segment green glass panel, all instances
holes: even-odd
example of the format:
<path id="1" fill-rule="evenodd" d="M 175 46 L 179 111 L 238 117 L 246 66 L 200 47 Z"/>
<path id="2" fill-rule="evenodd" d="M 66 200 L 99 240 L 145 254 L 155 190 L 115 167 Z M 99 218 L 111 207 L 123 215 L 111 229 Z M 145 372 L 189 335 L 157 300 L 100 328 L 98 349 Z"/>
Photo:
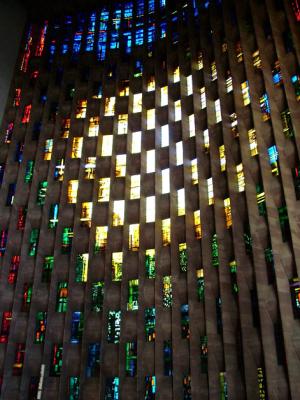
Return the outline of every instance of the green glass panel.
<path id="1" fill-rule="evenodd" d="M 231 276 L 231 282 L 232 290 L 233 294 L 237 294 L 239 290 L 238 288 L 237 277 L 237 265 L 236 261 L 233 261 L 229 263 L 230 272 Z"/>
<path id="2" fill-rule="evenodd" d="M 224 372 L 220 372 L 219 376 L 220 388 L 220 400 L 228 400 L 228 391 L 226 377 L 226 373 Z"/>
<path id="3" fill-rule="evenodd" d="M 95 312 L 99 312 L 102 311 L 103 306 L 104 288 L 104 282 L 98 281 L 100 282 L 96 282 L 92 283 L 91 292 L 91 310 Z"/>
<path id="4" fill-rule="evenodd" d="M 187 250 L 185 249 L 181 249 L 183 250 L 179 250 L 179 260 L 180 270 L 181 272 L 185 272 L 187 271 L 188 261 Z"/>
<path id="5" fill-rule="evenodd" d="M 36 317 L 36 321 L 34 344 L 39 344 L 44 343 L 46 330 L 47 318 L 47 312 L 37 312 Z"/>
<path id="6" fill-rule="evenodd" d="M 219 256 L 218 241 L 217 236 L 215 233 L 212 238 L 211 247 L 212 262 L 212 266 L 217 267 L 219 266 Z"/>
<path id="7" fill-rule="evenodd" d="M 132 377 L 136 376 L 137 362 L 137 344 L 134 340 L 133 342 L 127 342 L 125 345 L 125 356 L 126 354 L 125 361 L 125 367 L 126 375 Z"/>
<path id="8" fill-rule="evenodd" d="M 71 250 L 72 244 L 73 233 L 73 229 L 71 228 L 65 227 L 67 228 L 63 228 L 62 237 L 62 246 L 61 250 L 63 254 L 69 254 Z"/>
<path id="9" fill-rule="evenodd" d="M 168 308 L 172 307 L 172 287 L 171 276 L 166 276 L 164 277 L 163 278 L 163 305 Z"/>
<path id="10" fill-rule="evenodd" d="M 55 377 L 57 377 L 61 375 L 62 366 L 63 346 L 62 344 L 55 344 L 53 345 L 52 354 L 52 358 L 50 366 L 50 376 Z"/>
<path id="11" fill-rule="evenodd" d="M 32 181 L 34 166 L 34 161 L 30 160 L 28 161 L 27 161 L 25 173 L 24 180 L 25 183 L 31 183 Z"/>
<path id="12" fill-rule="evenodd" d="M 39 235 L 39 229 L 37 228 L 33 228 L 35 229 L 32 229 L 29 240 L 29 248 L 28 255 L 31 256 L 36 256 L 37 252 L 38 243 Z"/>
<path id="13" fill-rule="evenodd" d="M 108 343 L 119 343 L 120 339 L 121 327 L 121 311 L 119 310 L 117 311 L 109 311 L 108 314 L 108 330 L 107 339 Z"/>
<path id="14" fill-rule="evenodd" d="M 48 184 L 48 182 L 47 181 L 43 181 L 39 183 L 37 197 L 37 205 L 39 205 L 41 206 L 45 204 L 45 200 Z"/>
<path id="15" fill-rule="evenodd" d="M 66 282 L 59 282 L 58 284 L 57 291 L 56 310 L 56 312 L 65 312 L 67 311 L 68 297 L 68 283 Z"/>
<path id="16" fill-rule="evenodd" d="M 79 400 L 80 390 L 80 379 L 78 376 L 74 376 L 69 378 L 69 400 Z"/>
<path id="17" fill-rule="evenodd" d="M 146 340 L 147 342 L 154 341 L 155 339 L 155 329 L 156 315 L 155 308 L 153 307 L 151 308 L 146 308 L 145 311 L 145 330 Z"/>
<path id="18" fill-rule="evenodd" d="M 134 279 L 136 280 L 130 280 L 128 283 L 128 297 L 127 310 L 132 310 L 130 311 L 138 310 L 138 279 Z"/>
<path id="19" fill-rule="evenodd" d="M 42 282 L 50 282 L 53 269 L 54 265 L 54 257 L 52 256 L 46 256 L 44 259 L 42 275 Z"/>
<path id="20" fill-rule="evenodd" d="M 146 273 L 147 278 L 155 278 L 156 273 L 155 266 L 155 253 L 152 255 L 148 254 L 147 253 L 145 257 Z"/>

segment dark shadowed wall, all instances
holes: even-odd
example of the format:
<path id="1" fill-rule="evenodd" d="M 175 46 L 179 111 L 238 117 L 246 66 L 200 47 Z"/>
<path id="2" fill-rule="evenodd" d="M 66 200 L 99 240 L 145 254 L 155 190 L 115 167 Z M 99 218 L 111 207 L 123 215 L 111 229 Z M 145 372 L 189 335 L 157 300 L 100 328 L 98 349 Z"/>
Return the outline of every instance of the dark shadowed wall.
<path id="1" fill-rule="evenodd" d="M 2 121 L 2 120 L 10 85 L 14 70 L 20 43 L 26 19 L 26 12 L 22 5 L 18 1 L 12 0 L 0 0 L 0 126 Z"/>

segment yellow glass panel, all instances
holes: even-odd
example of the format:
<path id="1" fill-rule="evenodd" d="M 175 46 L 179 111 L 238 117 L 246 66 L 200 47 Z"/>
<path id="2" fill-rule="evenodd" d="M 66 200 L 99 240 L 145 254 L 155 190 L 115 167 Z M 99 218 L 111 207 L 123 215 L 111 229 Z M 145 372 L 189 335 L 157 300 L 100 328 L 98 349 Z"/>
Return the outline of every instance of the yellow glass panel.
<path id="1" fill-rule="evenodd" d="M 194 227 L 195 235 L 196 239 L 200 239 L 202 238 L 202 234 L 201 221 L 200 210 L 196 210 L 195 212 L 194 210 Z"/>
<path id="2" fill-rule="evenodd" d="M 148 81 L 147 84 L 147 91 L 150 92 L 155 90 L 155 80 L 154 76 L 151 76 Z"/>
<path id="3" fill-rule="evenodd" d="M 180 121 L 181 119 L 182 114 L 181 111 L 181 100 L 178 100 L 174 102 L 175 114 L 175 121 Z"/>
<path id="4" fill-rule="evenodd" d="M 93 207 L 93 203 L 91 202 L 84 202 L 82 203 L 81 218 L 80 217 L 81 224 L 82 226 L 86 226 L 90 228 L 91 226 L 92 213 Z"/>
<path id="5" fill-rule="evenodd" d="M 148 196 L 150 197 L 146 197 L 146 223 L 155 222 L 155 196 Z"/>
<path id="6" fill-rule="evenodd" d="M 173 75 L 173 82 L 175 83 L 180 81 L 180 71 L 179 66 L 174 70 Z"/>
<path id="7" fill-rule="evenodd" d="M 130 183 L 130 199 L 139 199 L 140 197 L 140 175 L 132 175 L 130 178 L 131 182 Z"/>
<path id="8" fill-rule="evenodd" d="M 61 138 L 67 138 L 69 137 L 70 129 L 70 118 L 65 118 L 67 119 L 64 119 L 62 124 L 61 131 Z"/>
<path id="9" fill-rule="evenodd" d="M 132 154 L 136 154 L 141 152 L 141 138 L 142 134 L 141 131 L 136 131 L 138 132 L 132 132 L 132 139 L 131 150 Z"/>
<path id="10" fill-rule="evenodd" d="M 224 204 L 225 220 L 227 229 L 231 227 L 232 226 L 232 222 L 231 207 L 230 198 L 226 198 L 225 200 L 224 198 Z"/>
<path id="11" fill-rule="evenodd" d="M 225 147 L 226 146 L 222 145 L 219 147 L 220 163 L 220 168 L 222 172 L 226 171 L 226 160 L 225 151 Z"/>
<path id="12" fill-rule="evenodd" d="M 123 253 L 121 252 L 113 252 L 112 255 L 112 281 L 117 282 L 122 280 Z"/>
<path id="13" fill-rule="evenodd" d="M 123 81 L 122 80 L 122 84 L 119 92 L 119 96 L 129 96 L 129 81 L 127 80 Z"/>
<path id="14" fill-rule="evenodd" d="M 245 190 L 245 179 L 244 175 L 243 166 L 241 162 L 240 164 L 236 166 L 237 179 L 238 187 L 238 191 L 241 192 Z"/>
<path id="15" fill-rule="evenodd" d="M 208 199 L 208 204 L 210 205 L 214 204 L 214 197 L 213 184 L 213 180 L 214 179 L 210 178 L 208 179 L 207 180 Z"/>
<path id="16" fill-rule="evenodd" d="M 168 168 L 161 171 L 162 173 L 162 194 L 169 193 L 170 191 L 170 169 Z"/>
<path id="17" fill-rule="evenodd" d="M 82 264 L 81 279 L 80 281 L 83 282 L 87 282 L 88 274 L 89 256 L 89 254 L 87 253 L 85 253 L 81 255 L 82 259 Z"/>
<path id="18" fill-rule="evenodd" d="M 115 112 L 115 97 L 108 97 L 110 98 L 105 98 L 105 106 L 104 115 L 107 116 L 114 116 Z"/>
<path id="19" fill-rule="evenodd" d="M 165 106 L 168 105 L 168 86 L 165 86 L 161 88 L 161 100 L 160 104 L 161 106 Z"/>
<path id="20" fill-rule="evenodd" d="M 95 177 L 96 161 L 96 157 L 87 157 L 86 160 L 84 167 L 85 171 L 85 179 L 94 179 Z"/>
<path id="21" fill-rule="evenodd" d="M 118 200 L 113 202 L 113 218 L 112 225 L 115 226 L 120 226 L 124 225 L 124 219 L 125 205 L 125 201 L 123 200 Z"/>
<path id="22" fill-rule="evenodd" d="M 109 201 L 110 191 L 110 178 L 108 177 L 106 178 L 100 178 L 99 183 L 98 201 L 101 202 L 107 202 Z"/>
<path id="23" fill-rule="evenodd" d="M 244 106 L 246 106 L 250 104 L 250 95 L 248 81 L 244 81 L 246 82 L 241 83 L 241 87 L 243 100 Z"/>
<path id="24" fill-rule="evenodd" d="M 146 172 L 149 173 L 155 172 L 155 151 L 154 149 L 152 150 L 147 151 L 146 156 Z"/>
<path id="25" fill-rule="evenodd" d="M 138 113 L 142 111 L 142 93 L 138 93 L 133 95 L 133 113 Z"/>
<path id="26" fill-rule="evenodd" d="M 222 121 L 221 110 L 220 99 L 217 99 L 215 102 L 215 109 L 216 119 L 216 123 L 218 123 Z"/>
<path id="27" fill-rule="evenodd" d="M 126 173 L 126 161 L 127 157 L 126 154 L 122 154 L 120 155 L 116 155 L 116 159 L 115 176 L 118 177 L 125 177 Z"/>
<path id="28" fill-rule="evenodd" d="M 194 114 L 193 114 L 189 116 L 189 135 L 190 137 L 194 137 L 195 135 L 195 119 Z"/>
<path id="29" fill-rule="evenodd" d="M 198 52 L 197 57 L 197 65 L 196 65 L 198 70 L 204 69 L 203 68 L 203 54 L 202 52 Z"/>
<path id="30" fill-rule="evenodd" d="M 81 158 L 82 154 L 83 137 L 74 137 L 73 140 L 72 145 L 71 158 Z"/>
<path id="31" fill-rule="evenodd" d="M 99 132 L 99 127 L 100 119 L 97 115 L 96 117 L 90 117 L 89 121 L 88 136 L 91 137 L 97 137 Z"/>
<path id="32" fill-rule="evenodd" d="M 102 249 L 102 250 L 106 248 L 108 235 L 108 227 L 106 226 L 98 226 L 96 227 L 95 238 L 95 250 Z"/>
<path id="33" fill-rule="evenodd" d="M 256 133 L 255 129 L 251 129 L 248 131 L 248 135 L 250 151 L 251 156 L 256 156 L 258 154 L 258 150 L 257 143 Z"/>
<path id="34" fill-rule="evenodd" d="M 210 147 L 209 136 L 209 130 L 207 129 L 203 131 L 203 143 L 204 151 L 207 152 L 208 152 Z"/>
<path id="35" fill-rule="evenodd" d="M 260 56 L 259 50 L 257 50 L 252 54 L 253 62 L 253 66 L 258 69 L 261 69 L 262 65 L 261 59 Z"/>
<path id="36" fill-rule="evenodd" d="M 112 154 L 113 139 L 113 135 L 103 135 L 102 140 L 102 145 L 101 156 L 111 156 Z"/>
<path id="37" fill-rule="evenodd" d="M 192 75 L 188 75 L 186 79 L 187 79 L 186 84 L 187 82 L 187 96 L 191 95 L 193 92 L 193 86 Z"/>
<path id="38" fill-rule="evenodd" d="M 232 76 L 230 75 L 226 78 L 225 84 L 226 86 L 226 92 L 229 93 L 232 91 L 233 91 L 233 85 Z M 228 72 L 230 73 L 230 71 Z"/>
<path id="39" fill-rule="evenodd" d="M 211 63 L 211 77 L 212 81 L 216 80 L 217 78 L 217 72 L 216 63 L 215 61 Z"/>
<path id="40" fill-rule="evenodd" d="M 161 126 L 161 147 L 165 147 L 169 146 L 169 125 L 165 125 Z"/>
<path id="41" fill-rule="evenodd" d="M 198 170 L 197 159 L 193 159 L 192 161 L 191 159 L 191 172 L 192 184 L 195 185 L 193 184 L 198 184 Z"/>
<path id="42" fill-rule="evenodd" d="M 68 182 L 68 186 L 67 201 L 69 203 L 74 204 L 77 202 L 78 184 L 78 180 L 71 180 Z"/>
<path id="43" fill-rule="evenodd" d="M 45 142 L 44 156 L 44 160 L 50 161 L 52 156 L 53 146 L 53 139 L 47 139 Z"/>
<path id="44" fill-rule="evenodd" d="M 118 135 L 127 134 L 128 130 L 128 114 L 122 114 L 118 115 Z"/>
<path id="45" fill-rule="evenodd" d="M 151 110 L 147 110 L 147 130 L 154 129 L 155 129 L 155 109 L 149 109 Z"/>
<path id="46" fill-rule="evenodd" d="M 88 100 L 80 100 L 77 105 L 76 112 L 75 116 L 76 116 L 77 119 L 84 118 L 86 117 L 87 101 Z"/>
<path id="47" fill-rule="evenodd" d="M 205 87 L 201 87 L 203 88 L 200 88 L 200 103 L 201 109 L 205 109 L 206 107 L 206 98 Z"/>
<path id="48" fill-rule="evenodd" d="M 182 165 L 183 163 L 183 142 L 181 141 L 176 143 L 176 163 L 177 167 L 178 165 Z"/>
<path id="49" fill-rule="evenodd" d="M 129 250 L 136 251 L 140 250 L 139 249 L 139 224 L 132 224 L 130 225 L 129 226 Z"/>
<path id="50" fill-rule="evenodd" d="M 171 240 L 171 222 L 169 217 L 168 219 L 166 219 L 162 220 L 162 240 L 163 246 L 166 246 L 170 244 Z"/>
<path id="51" fill-rule="evenodd" d="M 185 189 L 183 188 L 178 190 L 177 191 L 177 208 L 178 216 L 182 216 L 185 215 Z"/>

